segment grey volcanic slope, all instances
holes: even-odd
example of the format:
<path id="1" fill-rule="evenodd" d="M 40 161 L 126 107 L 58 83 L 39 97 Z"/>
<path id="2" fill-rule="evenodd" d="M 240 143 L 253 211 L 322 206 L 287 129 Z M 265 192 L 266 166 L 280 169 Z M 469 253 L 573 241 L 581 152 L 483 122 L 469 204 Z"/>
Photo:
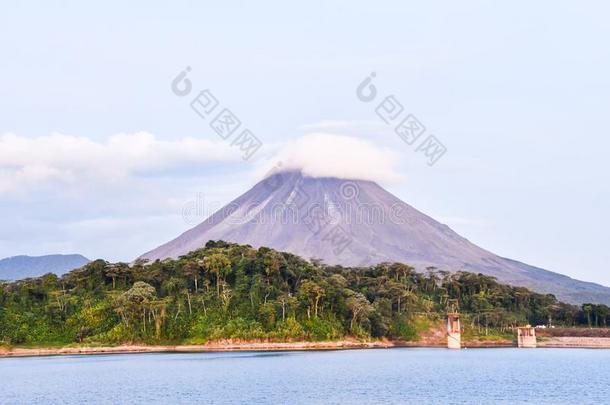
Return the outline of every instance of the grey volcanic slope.
<path id="1" fill-rule="evenodd" d="M 201 247 L 209 240 L 222 240 L 251 245 L 255 247 L 266 246 L 296 254 L 305 258 L 318 258 L 329 264 L 340 264 L 344 266 L 366 266 L 382 262 L 401 262 L 410 264 L 421 270 L 428 266 L 450 271 L 464 270 L 494 276 L 500 281 L 513 285 L 527 287 L 539 292 L 555 294 L 561 300 L 573 303 L 593 302 L 610 304 L 610 288 L 596 284 L 585 282 L 498 256 L 475 245 L 440 223 L 413 208 L 371 181 L 305 177 L 299 171 L 277 173 L 270 176 L 193 228 L 171 241 L 143 255 L 142 258 L 153 260 L 179 256 Z"/>
<path id="2" fill-rule="evenodd" d="M 89 259 L 81 255 L 76 254 L 66 255 L 55 254 L 55 255 L 36 256 L 38 257 L 24 255 L 11 257 L 0 260 L 0 280 L 15 280 L 33 277 L 37 277 L 49 273 L 53 273 L 61 275 L 69 271 L 82 266 L 88 263 Z"/>

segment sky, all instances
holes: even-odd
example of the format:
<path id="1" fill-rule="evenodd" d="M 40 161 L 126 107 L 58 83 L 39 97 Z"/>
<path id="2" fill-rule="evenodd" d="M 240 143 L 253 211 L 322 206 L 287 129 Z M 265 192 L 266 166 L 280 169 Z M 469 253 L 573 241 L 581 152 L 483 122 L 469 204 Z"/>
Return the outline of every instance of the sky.
<path id="1" fill-rule="evenodd" d="M 128 261 L 178 235 L 251 187 L 276 162 L 306 165 L 314 172 L 371 177 L 406 202 L 447 225 L 476 244 L 500 255 L 581 279 L 610 285 L 609 208 L 610 90 L 609 7 L 603 2 L 526 2 L 446 1 L 412 2 L 311 1 L 295 4 L 280 1 L 168 2 L 38 2 L 5 2 L 0 18 L 0 257 L 24 254 L 80 253 L 90 258 Z M 203 89 L 213 95 L 219 108 L 227 108 L 263 145 L 246 161 L 241 150 L 210 128 L 212 116 L 198 115 L 190 104 Z M 447 150 L 433 165 L 415 141 L 411 146 L 396 134 L 379 106 L 389 96 L 400 103 L 402 115 L 412 114 L 426 128 L 422 140 L 432 134 Z M 363 102 L 356 89 L 370 74 L 377 98 Z M 181 96 L 171 84 L 185 69 L 191 92 Z"/>

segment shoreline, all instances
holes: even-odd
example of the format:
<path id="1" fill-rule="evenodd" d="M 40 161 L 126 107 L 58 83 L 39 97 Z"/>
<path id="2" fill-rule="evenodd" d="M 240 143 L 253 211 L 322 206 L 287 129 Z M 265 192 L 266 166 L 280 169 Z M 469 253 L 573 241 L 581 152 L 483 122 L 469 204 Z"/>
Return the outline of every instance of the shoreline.
<path id="1" fill-rule="evenodd" d="M 202 344 L 156 345 L 136 344 L 126 344 L 114 346 L 94 346 L 47 348 L 42 347 L 36 348 L 17 347 L 4 349 L 0 348 L 0 358 L 73 355 L 120 354 L 149 353 L 183 353 L 263 351 L 312 351 L 335 350 L 375 349 L 406 348 L 446 348 L 446 344 L 438 342 L 433 343 L 381 340 L 368 342 L 353 340 L 335 341 L 311 342 L 307 341 L 289 342 L 255 342 L 233 341 L 221 341 Z M 513 347 L 512 341 L 479 341 L 477 342 L 465 342 L 464 347 L 478 348 Z"/>
<path id="2" fill-rule="evenodd" d="M 537 342 L 537 346 L 540 348 L 578 348 L 601 349 L 610 349 L 610 338 L 604 337 L 590 337 L 568 336 L 547 337 L 543 335 L 543 339 Z"/>
<path id="3" fill-rule="evenodd" d="M 410 348 L 447 348 L 446 342 L 439 339 L 425 339 L 418 341 L 399 341 L 385 340 L 363 341 L 352 339 L 345 339 L 336 341 L 305 341 L 283 342 L 228 340 L 223 340 L 199 344 L 154 345 L 140 344 L 124 344 L 113 346 L 82 346 L 60 347 L 12 347 L 6 348 L 0 347 L 0 358 L 51 356 L 75 355 L 158 353 L 190 353 L 223 352 L 266 351 L 272 352 L 291 351 L 312 351 L 335 350 Z M 571 348 L 610 349 L 610 338 L 576 337 L 545 337 L 537 342 L 537 348 Z M 462 348 L 507 348 L 516 347 L 515 343 L 510 340 L 471 340 L 462 342 Z"/>

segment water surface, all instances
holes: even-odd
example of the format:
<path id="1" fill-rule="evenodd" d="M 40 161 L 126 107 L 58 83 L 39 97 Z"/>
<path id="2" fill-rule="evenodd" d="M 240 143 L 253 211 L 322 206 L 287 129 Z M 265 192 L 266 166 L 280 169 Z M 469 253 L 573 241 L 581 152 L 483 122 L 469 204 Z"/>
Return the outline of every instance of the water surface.
<path id="1" fill-rule="evenodd" d="M 315 403 L 510 403 L 563 403 L 596 404 L 610 402 L 610 350 L 564 349 L 469 349 L 458 351 L 439 349 L 404 348 L 388 349 L 336 351 L 208 353 L 186 354 L 142 354 L 15 358 L 0 359 L 0 400 L 1 404 L 98 403 L 280 403 L 310 404 Z"/>

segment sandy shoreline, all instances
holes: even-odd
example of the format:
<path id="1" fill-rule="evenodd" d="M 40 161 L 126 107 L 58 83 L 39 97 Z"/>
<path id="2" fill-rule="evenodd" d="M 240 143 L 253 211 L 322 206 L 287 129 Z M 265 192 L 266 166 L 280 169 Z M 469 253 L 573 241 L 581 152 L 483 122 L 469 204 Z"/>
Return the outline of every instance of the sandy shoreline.
<path id="1" fill-rule="evenodd" d="M 255 351 L 289 351 L 322 350 L 374 349 L 405 347 L 434 347 L 441 348 L 447 345 L 442 342 L 417 342 L 389 341 L 385 340 L 367 342 L 352 340 L 342 340 L 340 341 L 316 342 L 255 342 L 221 341 L 198 345 L 145 345 L 135 344 L 114 346 L 94 347 L 34 348 L 22 348 L 18 347 L 7 349 L 0 348 L 0 357 L 20 357 L 37 356 L 113 354 L 144 353 L 172 353 Z M 475 342 L 465 343 L 465 347 L 510 347 L 514 345 L 509 341 L 494 341 L 492 342 Z"/>
<path id="2" fill-rule="evenodd" d="M 108 346 L 45 348 L 26 348 L 22 347 L 6 348 L 0 348 L 0 357 L 19 357 L 42 356 L 113 354 L 146 353 L 180 353 L 213 352 L 262 351 L 291 351 L 373 349 L 408 347 L 419 347 L 442 348 L 446 347 L 446 342 L 439 339 L 426 339 L 414 342 L 382 340 L 372 341 L 346 340 L 335 341 L 311 342 L 306 341 L 288 342 L 281 342 L 225 340 L 198 345 L 160 345 L 128 344 L 113 346 Z M 610 338 L 582 337 L 549 337 L 541 339 L 538 343 L 538 348 L 610 348 Z M 481 340 L 477 341 L 462 341 L 463 348 L 486 348 L 515 347 L 514 342 L 509 340 L 499 340 L 490 341 Z"/>
<path id="3" fill-rule="evenodd" d="M 553 337 L 545 338 L 537 343 L 537 347 L 548 348 L 599 348 L 606 349 L 610 348 L 610 338 L 604 337 L 585 337 L 564 336 L 560 337 Z"/>

